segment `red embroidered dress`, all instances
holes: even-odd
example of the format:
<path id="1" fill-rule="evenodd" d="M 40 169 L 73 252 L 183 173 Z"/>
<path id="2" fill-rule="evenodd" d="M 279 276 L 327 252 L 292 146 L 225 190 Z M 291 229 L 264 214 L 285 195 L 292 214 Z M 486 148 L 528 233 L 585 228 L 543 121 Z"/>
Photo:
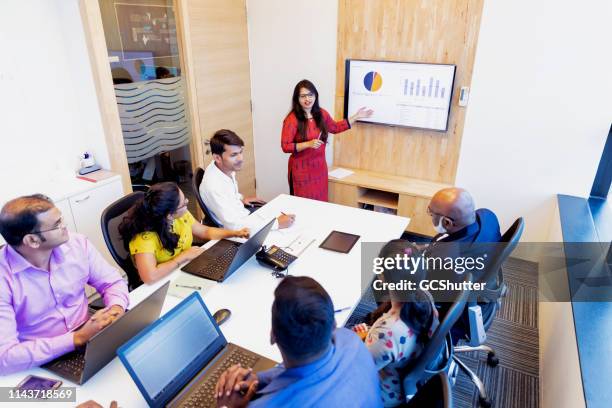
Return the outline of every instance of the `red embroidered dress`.
<path id="1" fill-rule="evenodd" d="M 288 180 L 293 189 L 293 195 L 323 201 L 328 201 L 328 170 L 325 158 L 325 143 L 317 149 L 310 148 L 297 152 L 295 144 L 319 138 L 320 130 L 313 119 L 308 120 L 306 136 L 305 141 L 298 133 L 298 122 L 293 112 L 284 119 L 281 140 L 282 150 L 286 153 L 291 153 L 288 164 Z M 350 124 L 345 119 L 338 121 L 333 120 L 327 111 L 321 110 L 328 133 L 340 133 L 350 128 Z"/>

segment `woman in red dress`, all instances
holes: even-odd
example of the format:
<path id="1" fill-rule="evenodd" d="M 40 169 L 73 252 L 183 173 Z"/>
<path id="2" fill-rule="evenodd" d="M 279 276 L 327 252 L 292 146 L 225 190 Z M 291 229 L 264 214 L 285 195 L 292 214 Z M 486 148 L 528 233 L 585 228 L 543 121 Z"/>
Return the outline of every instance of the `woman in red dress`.
<path id="1" fill-rule="evenodd" d="M 292 109 L 283 122 L 281 141 L 282 150 L 286 153 L 291 153 L 288 165 L 288 178 L 291 195 L 324 201 L 328 201 L 328 171 L 325 156 L 325 148 L 329 133 L 337 134 L 351 128 L 352 124 L 357 120 L 371 116 L 373 112 L 364 108 L 359 109 L 355 114 L 348 119 L 335 121 L 328 112 L 319 107 L 318 93 L 314 85 L 309 80 L 302 80 L 295 86 L 292 99 Z"/>

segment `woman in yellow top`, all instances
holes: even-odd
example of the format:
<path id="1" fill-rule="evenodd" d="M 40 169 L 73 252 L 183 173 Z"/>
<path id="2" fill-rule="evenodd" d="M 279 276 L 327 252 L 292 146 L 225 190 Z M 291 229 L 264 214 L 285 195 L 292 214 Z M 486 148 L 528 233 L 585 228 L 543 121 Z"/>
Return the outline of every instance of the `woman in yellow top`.
<path id="1" fill-rule="evenodd" d="M 234 237 L 249 237 L 249 229 L 233 230 L 207 227 L 196 221 L 192 214 L 187 209 L 188 201 L 177 185 L 171 182 L 164 182 L 153 185 L 139 202 L 135 203 L 124 218 L 119 226 L 119 232 L 126 248 L 131 255 L 140 277 L 144 283 L 151 283 L 169 274 L 182 264 L 192 260 L 204 251 L 199 247 L 192 247 L 193 237 L 206 240 L 213 240 Z"/>

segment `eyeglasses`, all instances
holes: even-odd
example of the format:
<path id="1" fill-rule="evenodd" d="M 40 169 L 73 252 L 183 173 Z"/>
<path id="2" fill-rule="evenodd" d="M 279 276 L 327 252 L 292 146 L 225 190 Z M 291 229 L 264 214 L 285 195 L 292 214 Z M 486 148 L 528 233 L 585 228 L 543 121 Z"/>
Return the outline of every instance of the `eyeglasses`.
<path id="1" fill-rule="evenodd" d="M 428 205 L 427 210 L 427 214 L 430 216 L 434 216 L 442 218 L 445 218 L 449 220 L 454 224 L 455 222 L 456 221 L 452 218 L 448 216 L 441 214 L 435 212 L 431 210 L 431 209 Z"/>
<path id="2" fill-rule="evenodd" d="M 178 207 L 177 208 L 175 212 L 178 212 L 186 208 L 187 208 L 187 206 L 189 202 L 189 201 L 186 197 L 183 204 L 184 205 L 182 205 Z"/>
<path id="3" fill-rule="evenodd" d="M 315 97 L 316 96 L 312 93 L 309 93 L 305 94 L 300 94 L 299 97 L 301 99 L 314 99 Z"/>
<path id="4" fill-rule="evenodd" d="M 57 226 L 48 229 L 35 231 L 32 231 L 31 234 L 38 234 L 46 232 L 53 231 L 59 229 L 66 229 L 67 227 L 64 221 L 64 219 L 65 218 L 61 217 L 60 218 L 57 222 Z"/>

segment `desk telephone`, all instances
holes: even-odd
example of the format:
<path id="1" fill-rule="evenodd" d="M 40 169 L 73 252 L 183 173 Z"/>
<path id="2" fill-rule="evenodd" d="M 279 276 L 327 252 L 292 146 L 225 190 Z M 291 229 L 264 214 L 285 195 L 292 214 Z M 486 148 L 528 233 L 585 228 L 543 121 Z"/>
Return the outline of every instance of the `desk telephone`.
<path id="1" fill-rule="evenodd" d="M 288 253 L 277 246 L 275 245 L 268 248 L 264 246 L 257 252 L 256 257 L 257 261 L 262 265 L 273 269 L 277 271 L 282 271 L 286 269 L 291 263 L 297 259 L 297 257 L 293 255 Z"/>

